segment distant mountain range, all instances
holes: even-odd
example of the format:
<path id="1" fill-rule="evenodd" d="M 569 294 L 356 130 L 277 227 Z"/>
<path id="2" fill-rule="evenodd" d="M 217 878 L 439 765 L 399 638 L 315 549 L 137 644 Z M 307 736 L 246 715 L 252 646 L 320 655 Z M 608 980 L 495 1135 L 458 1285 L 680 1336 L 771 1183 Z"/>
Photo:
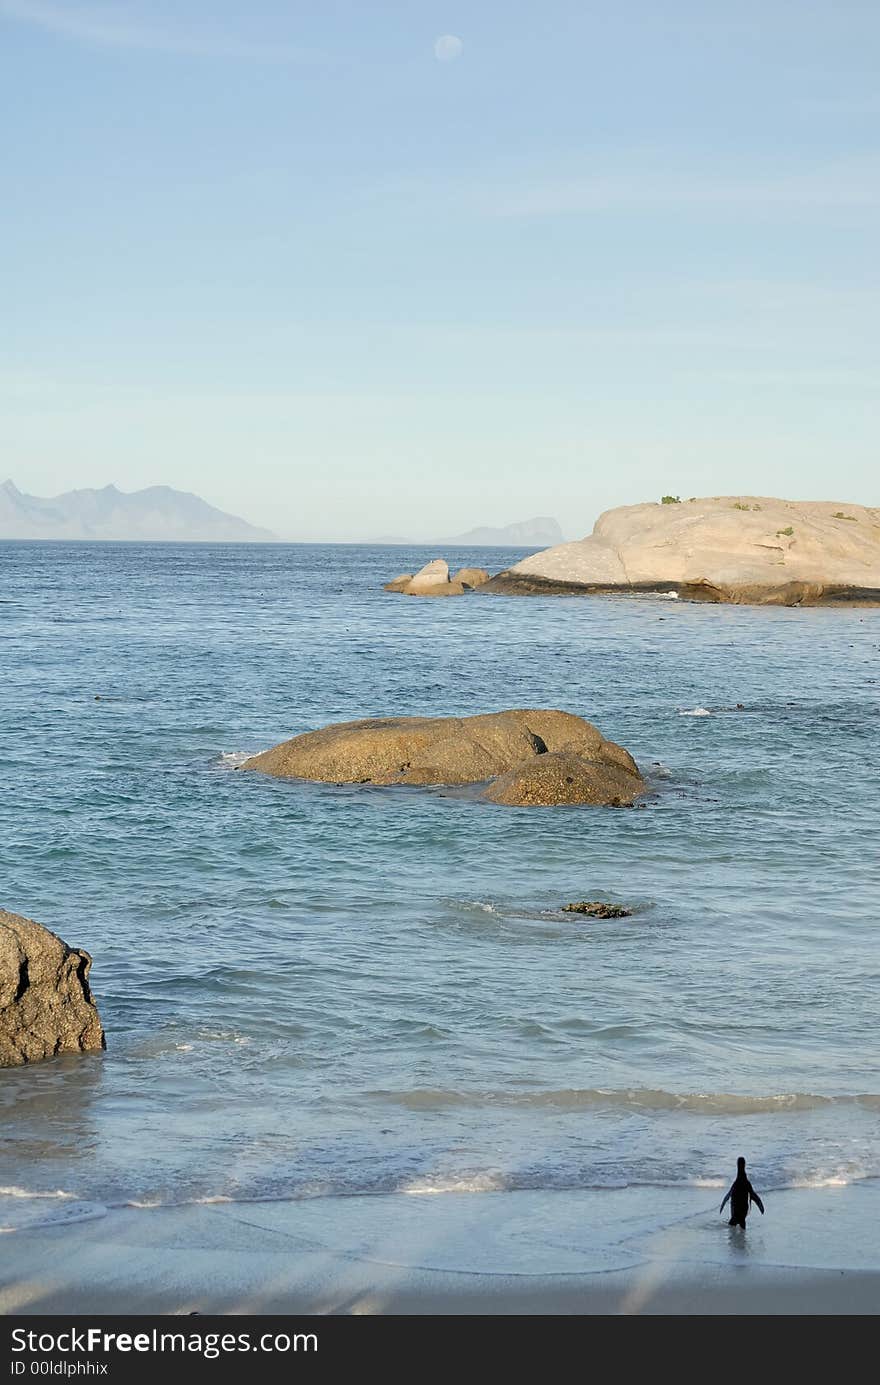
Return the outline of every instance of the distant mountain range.
<path id="1" fill-rule="evenodd" d="M 22 492 L 8 479 L 0 488 L 0 539 L 118 540 L 211 542 L 260 541 L 274 540 L 275 534 L 215 508 L 197 496 L 164 486 L 154 486 L 132 493 L 122 493 L 113 484 L 100 489 L 74 490 L 52 498 L 39 498 Z"/>
<path id="2" fill-rule="evenodd" d="M 456 536 L 432 540 L 408 540 L 397 537 L 385 536 L 376 541 L 381 543 L 413 545 L 429 544 L 438 546 L 527 547 L 538 549 L 553 546 L 564 541 L 562 530 L 554 518 L 540 517 L 507 525 L 503 527 L 478 527 Z"/>
<path id="3" fill-rule="evenodd" d="M 464 546 L 468 545 L 491 546 L 529 546 L 542 547 L 551 546 L 564 541 L 560 524 L 553 518 L 541 517 L 513 523 L 503 527 L 477 527 L 465 533 L 440 541 L 445 543 Z"/>

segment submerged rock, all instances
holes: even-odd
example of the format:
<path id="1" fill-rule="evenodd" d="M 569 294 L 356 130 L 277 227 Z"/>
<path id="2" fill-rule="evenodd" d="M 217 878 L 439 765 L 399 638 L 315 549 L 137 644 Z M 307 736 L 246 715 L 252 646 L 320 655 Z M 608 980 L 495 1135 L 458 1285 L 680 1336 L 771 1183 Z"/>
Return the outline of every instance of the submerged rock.
<path id="1" fill-rule="evenodd" d="M 300 735 L 246 761 L 242 767 L 274 775 L 337 783 L 464 785 L 493 780 L 481 796 L 494 801 L 513 804 L 589 803 L 604 804 L 630 803 L 646 787 L 629 752 L 604 738 L 596 726 L 573 714 L 555 710 L 516 710 L 459 718 L 402 717 L 341 723 Z"/>
<path id="2" fill-rule="evenodd" d="M 671 496 L 662 503 L 620 507 L 602 514 L 589 537 L 549 548 L 526 558 L 492 580 L 485 590 L 513 594 L 651 593 L 669 598 L 676 596 L 698 601 L 746 604 L 810 605 L 846 603 L 880 605 L 880 509 L 829 502 L 792 501 L 765 497 L 726 496 L 681 501 Z"/>
<path id="3" fill-rule="evenodd" d="M 94 1051 L 106 1047 L 103 1029 L 88 983 L 92 957 L 84 950 L 70 947 L 54 933 L 33 921 L 0 909 L 0 1067 L 14 1066 L 66 1053 Z"/>
<path id="4" fill-rule="evenodd" d="M 579 901 L 562 906 L 562 911 L 576 913 L 604 919 L 614 919 L 632 916 L 632 910 L 627 909 L 622 906 L 610 904 L 599 901 Z"/>

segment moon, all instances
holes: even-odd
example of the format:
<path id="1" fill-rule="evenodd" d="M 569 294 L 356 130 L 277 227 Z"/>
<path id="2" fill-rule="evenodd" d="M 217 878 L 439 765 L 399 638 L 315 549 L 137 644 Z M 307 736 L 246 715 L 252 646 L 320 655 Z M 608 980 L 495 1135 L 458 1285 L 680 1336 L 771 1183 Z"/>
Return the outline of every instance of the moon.
<path id="1" fill-rule="evenodd" d="M 433 46 L 436 59 L 441 62 L 448 62 L 456 60 L 461 56 L 464 47 L 463 42 L 457 35 L 445 34 L 436 38 Z"/>

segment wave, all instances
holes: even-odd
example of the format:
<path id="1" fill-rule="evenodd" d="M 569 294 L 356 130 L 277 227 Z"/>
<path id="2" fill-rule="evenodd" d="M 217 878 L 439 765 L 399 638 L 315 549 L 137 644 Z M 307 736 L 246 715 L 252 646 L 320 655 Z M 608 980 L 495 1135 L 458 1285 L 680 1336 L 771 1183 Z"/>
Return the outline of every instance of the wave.
<path id="1" fill-rule="evenodd" d="M 839 1172 L 832 1173 L 816 1172 L 818 1173 L 801 1175 L 793 1178 L 787 1186 L 797 1189 L 812 1189 L 848 1186 L 853 1181 L 858 1181 L 858 1177 L 847 1176 Z"/>
<path id="2" fill-rule="evenodd" d="M 615 1163 L 585 1167 L 579 1162 L 550 1162 L 504 1167 L 479 1160 L 456 1168 L 368 1167 L 335 1171 L 322 1178 L 289 1176 L 261 1184 L 209 1186 L 198 1191 L 145 1190 L 116 1198 L 14 1188 L 4 1190 L 12 1196 L 0 1197 L 0 1232 L 22 1232 L 44 1226 L 60 1226 L 99 1218 L 122 1208 L 146 1213 L 185 1207 L 242 1206 L 308 1202 L 328 1198 L 501 1194 L 521 1192 L 544 1194 L 678 1189 L 714 1196 L 729 1185 L 730 1171 L 713 1169 L 714 1157 L 708 1154 L 703 1169 L 676 1170 L 670 1165 Z M 853 1159 L 849 1150 L 842 1147 L 839 1158 L 826 1156 L 814 1161 L 776 1157 L 762 1163 L 762 1190 L 812 1192 L 880 1182 L 880 1166 L 871 1160 Z"/>
<path id="3" fill-rule="evenodd" d="M 77 1194 L 60 1189 L 52 1191 L 34 1191 L 23 1188 L 17 1185 L 0 1186 L 0 1197 L 5 1197 L 19 1199 L 75 1199 Z"/>
<path id="4" fill-rule="evenodd" d="M 0 1187 L 0 1235 L 19 1233 L 46 1227 L 60 1227 L 101 1218 L 106 1215 L 107 1208 L 105 1204 L 79 1198 L 76 1194 L 62 1190 L 47 1191 L 26 1189 L 16 1185 Z"/>
<path id="5" fill-rule="evenodd" d="M 483 1172 L 485 1173 L 434 1175 L 415 1179 L 411 1182 L 398 1185 L 397 1191 L 409 1195 L 438 1195 L 448 1193 L 477 1193 L 505 1191 L 509 1189 L 509 1183 L 504 1176 L 496 1172 Z"/>
<path id="6" fill-rule="evenodd" d="M 679 711 L 679 715 L 684 716 L 705 717 L 712 715 L 711 710 L 701 706 L 691 709 L 684 709 Z"/>
<path id="7" fill-rule="evenodd" d="M 241 1048 L 247 1047 L 253 1042 L 252 1037 L 234 1030 L 213 1029 L 203 1026 L 196 1028 L 190 1028 L 182 1037 L 176 1037 L 166 1031 L 151 1035 L 139 1042 L 132 1045 L 128 1051 L 131 1057 L 138 1059 L 150 1059 L 161 1058 L 174 1054 L 188 1054 L 209 1044 L 223 1044 Z"/>
<path id="8" fill-rule="evenodd" d="M 221 751 L 218 758 L 219 764 L 224 768 L 236 769 L 259 752 L 253 751 Z"/>
<path id="9" fill-rule="evenodd" d="M 177 1198 L 146 1196 L 101 1203 L 78 1199 L 51 1210 L 36 1210 L 33 1216 L 10 1217 L 0 1203 L 0 1232 L 95 1219 L 121 1208 L 146 1212 L 196 1206 L 253 1206 L 316 1201 L 325 1198 L 468 1195 L 513 1193 L 618 1192 L 628 1190 L 689 1190 L 713 1195 L 729 1186 L 730 1174 L 691 1174 L 679 1178 L 610 1172 L 603 1176 L 574 1169 L 478 1169 L 410 1175 L 387 1173 L 361 1179 L 340 1177 L 318 1182 L 293 1183 L 273 1190 L 243 1191 Z M 762 1178 L 762 1189 L 773 1192 L 792 1191 L 808 1192 L 880 1182 L 880 1171 L 854 1166 L 831 1172 L 822 1169 L 796 1173 L 777 1171 Z"/>
<path id="10" fill-rule="evenodd" d="M 657 1111 L 679 1111 L 716 1115 L 744 1115 L 801 1112 L 832 1106 L 859 1106 L 880 1112 L 880 1094 L 826 1095 L 807 1093 L 784 1093 L 765 1095 L 725 1093 L 679 1093 L 656 1089 L 566 1089 L 525 1092 L 499 1091 L 466 1091 L 422 1088 L 405 1091 L 373 1090 L 367 1095 L 412 1110 L 438 1110 L 457 1107 L 510 1107 L 530 1109 L 553 1108 L 561 1111 L 606 1108 Z"/>

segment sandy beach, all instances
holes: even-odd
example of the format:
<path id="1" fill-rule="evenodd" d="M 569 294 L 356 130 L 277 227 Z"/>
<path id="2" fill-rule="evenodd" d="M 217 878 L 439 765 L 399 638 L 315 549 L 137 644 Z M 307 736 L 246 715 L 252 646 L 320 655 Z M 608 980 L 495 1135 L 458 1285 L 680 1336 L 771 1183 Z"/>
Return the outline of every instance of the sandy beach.
<path id="1" fill-rule="evenodd" d="M 874 1314 L 880 1306 L 880 1250 L 872 1233 L 880 1206 L 880 1189 L 865 1185 L 769 1193 L 765 1219 L 753 1213 L 746 1233 L 728 1230 L 713 1189 L 631 1189 L 560 1193 L 500 1193 L 331 1198 L 294 1202 L 107 1209 L 77 1203 L 41 1216 L 31 1204 L 0 1239 L 0 1309 L 5 1314 L 406 1314 Z"/>

